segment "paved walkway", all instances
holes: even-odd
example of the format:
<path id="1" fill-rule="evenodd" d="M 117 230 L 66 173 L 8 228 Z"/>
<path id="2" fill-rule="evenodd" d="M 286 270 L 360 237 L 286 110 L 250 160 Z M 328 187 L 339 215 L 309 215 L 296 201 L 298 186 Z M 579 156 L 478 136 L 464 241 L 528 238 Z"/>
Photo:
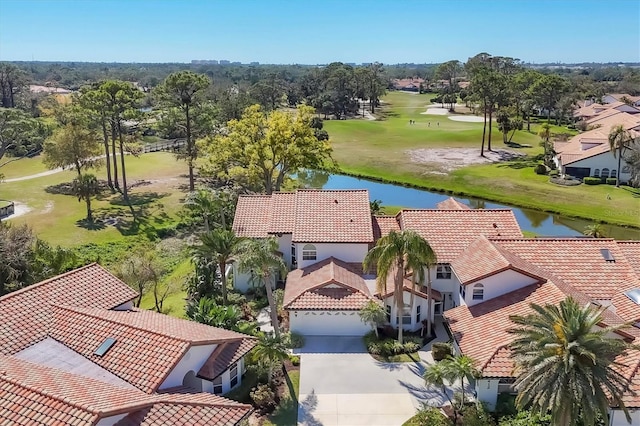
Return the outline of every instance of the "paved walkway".
<path id="1" fill-rule="evenodd" d="M 260 330 L 264 332 L 273 333 L 274 329 L 271 322 L 270 313 L 270 307 L 266 307 L 261 309 L 257 317 L 257 322 Z"/>
<path id="2" fill-rule="evenodd" d="M 300 425 L 400 425 L 415 414 L 416 410 L 424 403 L 440 407 L 448 402 L 447 398 L 437 389 L 425 386 L 422 376 L 426 365 L 433 362 L 429 344 L 419 352 L 422 363 L 384 363 L 375 361 L 366 351 L 361 337 L 307 336 L 305 346 L 295 352 L 301 355 L 301 371 L 298 421 Z M 447 341 L 448 337 L 441 322 L 436 324 L 436 341 Z"/>

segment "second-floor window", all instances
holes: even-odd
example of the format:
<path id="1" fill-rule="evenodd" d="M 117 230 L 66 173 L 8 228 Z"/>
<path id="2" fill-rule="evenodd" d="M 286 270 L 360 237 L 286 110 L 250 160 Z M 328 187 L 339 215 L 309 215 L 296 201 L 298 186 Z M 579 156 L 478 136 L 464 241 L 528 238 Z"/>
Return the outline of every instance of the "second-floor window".
<path id="1" fill-rule="evenodd" d="M 484 298 L 484 288 L 483 284 L 479 283 L 474 285 L 473 290 L 473 300 L 483 300 Z"/>
<path id="2" fill-rule="evenodd" d="M 448 264 L 440 264 L 437 267 L 436 279 L 451 279 L 452 274 L 451 270 L 451 266 Z"/>
<path id="3" fill-rule="evenodd" d="M 214 394 L 221 394 L 223 389 L 222 386 L 222 376 L 218 376 L 213 382 L 213 388 Z"/>
<path id="4" fill-rule="evenodd" d="M 231 388 L 232 388 L 237 385 L 238 381 L 238 371 L 237 364 L 235 364 L 230 370 L 230 384 Z"/>
<path id="5" fill-rule="evenodd" d="M 303 260 L 316 260 L 317 256 L 317 252 L 315 246 L 311 244 L 307 244 L 303 246 L 302 252 L 302 256 Z"/>

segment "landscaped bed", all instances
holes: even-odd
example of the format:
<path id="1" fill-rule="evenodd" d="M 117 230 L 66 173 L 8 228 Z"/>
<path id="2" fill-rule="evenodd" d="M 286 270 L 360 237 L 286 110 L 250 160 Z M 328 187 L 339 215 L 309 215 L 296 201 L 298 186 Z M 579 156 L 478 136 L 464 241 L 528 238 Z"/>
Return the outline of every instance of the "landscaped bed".
<path id="1" fill-rule="evenodd" d="M 373 358 L 381 362 L 419 362 L 420 358 L 418 352 L 423 346 L 435 337 L 427 338 L 419 335 L 421 333 L 405 333 L 403 339 L 403 343 L 397 342 L 396 330 L 381 330 L 379 337 L 372 331 L 368 333 L 363 337 L 366 349 Z"/>

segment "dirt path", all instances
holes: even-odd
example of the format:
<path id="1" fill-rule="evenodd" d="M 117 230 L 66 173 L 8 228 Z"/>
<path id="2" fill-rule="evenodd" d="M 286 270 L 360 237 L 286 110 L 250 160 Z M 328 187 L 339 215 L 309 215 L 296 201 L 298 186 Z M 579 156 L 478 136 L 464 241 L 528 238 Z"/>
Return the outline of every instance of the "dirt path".
<path id="1" fill-rule="evenodd" d="M 1 182 L 8 183 L 22 181 L 27 180 L 34 179 L 51 175 L 64 171 L 61 167 L 56 169 L 50 170 L 43 172 L 31 175 L 15 178 L 5 179 Z"/>

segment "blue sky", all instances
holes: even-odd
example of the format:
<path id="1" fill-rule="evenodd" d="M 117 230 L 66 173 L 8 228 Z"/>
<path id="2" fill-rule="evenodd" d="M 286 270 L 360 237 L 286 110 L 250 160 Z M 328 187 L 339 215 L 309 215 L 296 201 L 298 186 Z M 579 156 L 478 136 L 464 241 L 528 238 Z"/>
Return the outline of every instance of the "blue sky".
<path id="1" fill-rule="evenodd" d="M 243 62 L 316 64 L 336 61 L 397 63 L 401 62 L 432 63 L 455 59 L 464 60 L 480 52 L 515 57 L 528 62 L 640 62 L 640 0 L 425 0 L 421 1 L 387 0 L 328 0 L 318 1 L 296 0 L 92 0 L 0 0 L 0 60 L 83 61 L 118 62 L 188 62 L 194 59 L 224 59 Z"/>

